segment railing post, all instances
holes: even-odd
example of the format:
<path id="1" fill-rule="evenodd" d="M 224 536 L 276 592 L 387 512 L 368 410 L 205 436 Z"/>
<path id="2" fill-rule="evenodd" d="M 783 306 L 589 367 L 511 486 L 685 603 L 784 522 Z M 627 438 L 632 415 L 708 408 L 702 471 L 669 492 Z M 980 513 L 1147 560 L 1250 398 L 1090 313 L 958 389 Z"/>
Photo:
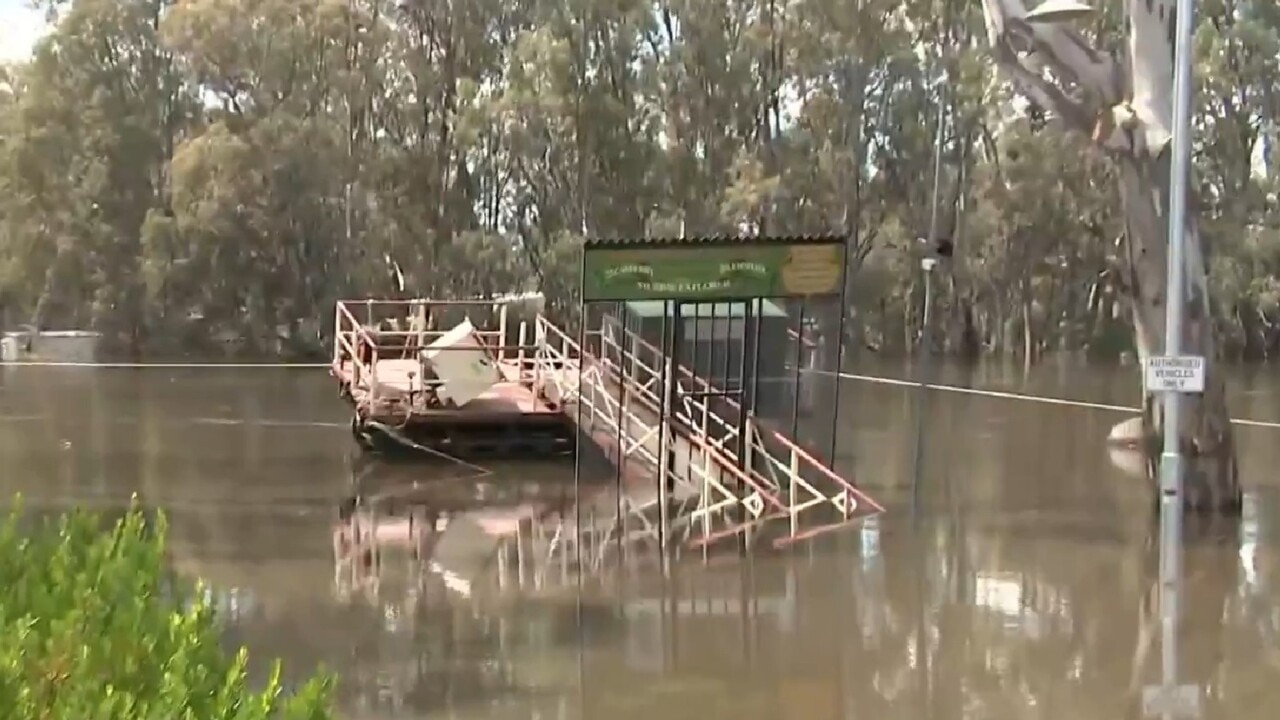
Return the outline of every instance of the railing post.
<path id="1" fill-rule="evenodd" d="M 639 375 L 637 367 L 638 363 L 637 349 L 636 344 L 631 336 L 624 329 L 620 343 L 622 344 L 624 351 L 622 355 L 624 362 L 624 371 L 628 380 L 629 384 L 633 385 L 640 382 Z"/>
<path id="2" fill-rule="evenodd" d="M 708 418 L 710 397 L 706 393 L 710 392 L 710 387 L 704 385 L 701 391 L 704 393 L 701 399 L 702 421 L 702 430 L 704 440 L 709 438 L 707 433 L 709 422 L 709 416 Z"/>
<path id="3" fill-rule="evenodd" d="M 507 344 L 508 340 L 507 335 L 507 312 L 508 306 L 505 302 L 499 305 L 499 335 L 498 362 L 505 361 Z"/>
<path id="4" fill-rule="evenodd" d="M 797 507 L 797 483 L 796 479 L 799 474 L 799 458 L 793 447 L 789 454 L 788 501 L 790 512 L 790 520 L 791 536 L 794 538 L 798 533 L 798 517 L 799 511 Z"/>
<path id="5" fill-rule="evenodd" d="M 709 424 L 709 418 L 707 412 L 706 398 L 703 399 L 701 426 L 701 440 L 708 443 L 710 445 L 708 430 Z"/>
<path id="6" fill-rule="evenodd" d="M 590 395 L 588 403 L 590 408 L 589 431 L 594 435 L 596 424 L 597 409 L 595 388 L 596 384 L 587 380 L 590 391 Z M 578 396 L 579 406 L 581 406 L 584 396 L 584 391 L 581 380 L 578 387 Z M 586 379 L 586 372 L 580 374 L 580 378 Z"/>
<path id="7" fill-rule="evenodd" d="M 518 377 L 523 383 L 526 361 L 526 352 L 525 348 L 527 341 L 527 321 L 521 320 L 518 329 L 517 347 Z"/>
<path id="8" fill-rule="evenodd" d="M 534 338 L 534 361 L 533 380 L 535 395 L 545 391 L 540 389 L 545 387 L 544 367 L 549 361 L 547 357 L 545 342 L 545 332 L 542 326 L 541 316 L 536 316 L 534 322 L 533 330 Z"/>
<path id="9" fill-rule="evenodd" d="M 420 298 L 413 301 L 416 306 L 416 313 L 418 328 L 418 334 L 415 340 L 415 353 L 420 357 L 423 349 L 427 342 L 428 332 L 428 315 L 426 301 Z"/>
<path id="10" fill-rule="evenodd" d="M 667 476 L 671 471 L 671 460 L 670 443 L 672 439 L 668 437 L 669 421 L 671 410 L 673 383 L 673 365 L 669 357 L 663 360 L 662 381 L 663 393 L 657 418 L 659 471 L 658 476 L 658 486 L 660 545 L 664 551 L 669 520 L 668 509 Z M 666 561 L 664 553 L 664 566 Z"/>
<path id="11" fill-rule="evenodd" d="M 717 501 L 713 489 L 712 473 L 719 470 L 713 467 L 711 455 L 704 450 L 701 455 L 702 463 L 701 504 L 704 510 L 702 517 L 703 533 L 704 539 L 710 538 L 712 529 L 711 522 L 711 508 Z M 723 474 L 720 474 L 718 482 L 723 483 Z"/>
<path id="12" fill-rule="evenodd" d="M 342 313 L 343 305 L 341 301 L 338 301 L 335 311 L 334 326 L 334 336 L 333 341 L 334 345 L 333 354 L 333 361 L 336 367 L 340 365 L 341 353 L 342 319 Z"/>

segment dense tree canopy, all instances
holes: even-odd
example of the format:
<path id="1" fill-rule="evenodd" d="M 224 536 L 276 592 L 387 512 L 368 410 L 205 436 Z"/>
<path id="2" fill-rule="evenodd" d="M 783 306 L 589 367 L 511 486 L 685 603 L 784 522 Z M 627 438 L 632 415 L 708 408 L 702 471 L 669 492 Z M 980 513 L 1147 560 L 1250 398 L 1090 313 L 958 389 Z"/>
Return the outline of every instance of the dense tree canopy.
<path id="1" fill-rule="evenodd" d="M 935 130 L 942 123 L 940 232 L 955 239 L 956 254 L 942 287 L 938 345 L 950 352 L 1030 355 L 1061 349 L 1114 353 L 1129 344 L 1115 255 L 1123 225 L 1110 164 L 1081 137 L 1044 130 L 1054 119 L 1022 102 L 994 75 L 979 3 L 946 0 L 42 0 L 58 24 L 27 62 L 0 70 L 0 283 L 10 323 L 99 328 L 125 347 L 158 351 L 231 334 L 268 348 L 284 336 L 295 350 L 316 344 L 337 297 L 388 291 L 386 257 L 394 258 L 421 296 L 466 296 L 541 288 L 555 304 L 573 301 L 576 249 L 584 236 L 848 232 L 853 249 L 850 331 L 862 346 L 909 350 L 919 339 L 918 238 L 928 233 Z M 1211 285 L 1228 353 L 1263 356 L 1280 344 L 1280 204 L 1271 152 L 1280 125 L 1280 11 L 1274 2 L 1204 0 L 1198 42 L 1197 190 L 1211 263 Z M 1119 19 L 1107 11 L 1096 20 L 1099 30 Z"/>

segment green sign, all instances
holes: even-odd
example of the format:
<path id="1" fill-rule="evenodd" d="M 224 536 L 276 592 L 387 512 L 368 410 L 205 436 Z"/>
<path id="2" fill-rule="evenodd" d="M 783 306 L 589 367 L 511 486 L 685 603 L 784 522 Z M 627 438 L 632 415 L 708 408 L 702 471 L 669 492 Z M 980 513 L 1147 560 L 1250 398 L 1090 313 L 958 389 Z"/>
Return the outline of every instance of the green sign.
<path id="1" fill-rule="evenodd" d="M 799 297 L 839 293 L 844 260 L 843 243 L 704 245 L 693 244 L 678 246 L 607 248 L 588 248 L 584 254 L 583 301 L 632 300 L 700 300 L 766 297 Z"/>

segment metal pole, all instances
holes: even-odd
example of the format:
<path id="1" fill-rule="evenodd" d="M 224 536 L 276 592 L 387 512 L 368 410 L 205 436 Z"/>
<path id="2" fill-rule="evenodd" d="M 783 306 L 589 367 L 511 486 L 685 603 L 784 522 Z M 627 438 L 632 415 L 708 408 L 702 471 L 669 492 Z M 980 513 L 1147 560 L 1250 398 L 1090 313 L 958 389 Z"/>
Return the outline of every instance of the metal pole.
<path id="1" fill-rule="evenodd" d="M 922 326 L 920 354 L 917 363 L 916 394 L 914 400 L 915 431 L 913 439 L 912 480 L 912 510 L 914 515 L 917 508 L 920 484 L 922 479 L 925 410 L 931 371 L 929 366 L 933 341 L 931 313 L 932 301 L 932 273 L 934 265 L 931 258 L 926 258 L 922 265 L 924 276 L 924 307 L 922 313 Z"/>
<path id="2" fill-rule="evenodd" d="M 626 365 L 625 351 L 626 333 L 628 318 L 628 308 L 626 302 L 619 302 L 614 320 L 619 330 L 616 340 L 618 353 L 619 393 L 615 427 L 617 436 L 616 451 L 615 499 L 618 530 L 617 542 L 619 557 L 622 558 L 625 552 L 626 518 L 623 505 L 624 490 L 625 436 L 630 424 L 626 412 L 627 401 L 629 396 L 628 387 L 631 377 Z"/>
<path id="3" fill-rule="evenodd" d="M 735 456 L 737 465 L 744 474 L 750 474 L 747 458 L 748 409 L 750 400 L 746 383 L 746 377 L 748 365 L 748 349 L 749 327 L 754 319 L 752 300 L 742 299 L 741 335 L 737 347 L 739 353 L 736 386 L 736 396 L 738 407 L 736 422 Z M 739 535 L 739 549 L 741 555 L 748 551 L 747 535 Z M 740 478 L 737 482 L 739 498 L 744 495 L 743 483 Z M 730 319 L 729 334 L 729 343 L 733 344 L 733 321 Z M 726 409 L 725 422 L 729 422 Z M 729 382 L 726 378 L 726 391 Z M 721 407 L 728 407 L 722 403 Z"/>
<path id="4" fill-rule="evenodd" d="M 931 207 L 928 234 L 928 240 L 931 245 L 937 241 L 940 206 L 938 200 L 940 192 L 942 163 L 942 150 L 946 120 L 941 87 L 939 87 L 938 110 L 938 119 L 934 142 L 934 162 L 931 195 Z"/>
<path id="5" fill-rule="evenodd" d="M 672 410 L 674 373 L 672 356 L 679 341 L 680 311 L 680 301 L 663 300 L 662 338 L 659 344 L 661 349 L 661 392 L 657 422 L 657 431 L 659 435 L 657 486 L 659 520 L 658 527 L 658 542 L 663 573 L 668 572 L 666 535 L 668 518 L 666 483 L 671 463 L 668 435 Z"/>
<path id="6" fill-rule="evenodd" d="M 751 366 L 751 382 L 749 400 L 749 416 L 754 417 L 759 415 L 760 377 L 761 343 L 763 326 L 761 321 L 764 317 L 764 298 L 758 298 L 753 301 L 755 304 L 755 313 L 756 319 L 753 336 L 753 342 Z"/>
<path id="7" fill-rule="evenodd" d="M 700 353 L 700 346 L 703 341 L 701 331 L 703 312 L 707 306 L 703 304 L 693 305 L 694 313 L 691 337 L 687 336 L 682 338 L 682 342 L 686 342 L 690 345 L 691 355 L 688 366 L 694 378 L 708 378 L 709 373 L 704 374 L 701 370 Z M 711 324 L 711 340 L 708 344 L 709 353 L 714 353 L 714 318 Z M 699 391 L 697 383 L 691 379 L 687 392 L 694 393 Z M 712 310 L 714 313 L 714 305 L 711 305 Z M 710 362 L 707 367 L 711 367 Z"/>
<path id="8" fill-rule="evenodd" d="M 582 565 L 582 497 L 583 441 L 594 442 L 594 429 L 590 426 L 584 430 L 582 401 L 584 365 L 588 355 L 586 346 L 588 315 L 591 306 L 584 297 L 579 297 L 579 314 L 578 343 L 579 355 L 576 371 L 576 386 L 578 394 L 575 404 L 575 411 L 577 415 L 577 431 L 574 453 L 573 502 L 574 506 L 574 557 L 576 573 L 576 583 L 580 589 L 583 581 Z M 585 287 L 585 252 L 580 264 L 579 289 Z M 568 359 L 569 349 L 565 346 L 564 354 Z M 544 332 L 543 342 L 548 342 Z M 592 411 L 593 417 L 595 411 L 593 406 Z"/>
<path id="9" fill-rule="evenodd" d="M 791 403 L 792 417 L 790 438 L 794 443 L 801 444 L 798 437 L 801 397 L 801 367 L 803 359 L 805 336 L 805 314 L 806 304 L 805 300 L 801 298 L 797 318 L 797 336 L 796 351 L 794 359 L 795 367 Z"/>
<path id="10" fill-rule="evenodd" d="M 831 421 L 831 429 L 830 450 L 828 459 L 829 467 L 836 469 L 836 451 L 840 430 L 839 425 L 842 378 L 840 373 L 844 371 L 843 365 L 845 349 L 845 326 L 850 310 L 847 305 L 849 263 L 848 258 L 849 239 L 846 237 L 846 246 L 842 256 L 842 267 L 840 291 L 837 300 L 837 310 L 840 314 L 837 333 L 834 342 L 836 343 L 834 365 L 833 411 Z M 849 234 L 855 230 L 848 230 Z"/>
<path id="11" fill-rule="evenodd" d="M 733 311 L 735 303 L 729 301 L 724 303 L 725 315 L 725 341 L 723 347 L 724 354 L 722 367 L 723 373 L 719 390 L 727 392 L 731 389 L 730 380 L 731 361 L 732 355 L 734 318 Z"/>
<path id="12" fill-rule="evenodd" d="M 1186 293 L 1185 276 L 1186 207 L 1190 172 L 1192 79 L 1192 49 L 1195 5 L 1194 0 L 1179 0 L 1177 5 L 1173 128 L 1169 192 L 1169 214 L 1166 303 L 1165 354 L 1174 358 L 1182 355 L 1183 313 Z M 1161 541 L 1160 552 L 1163 681 L 1166 691 L 1172 691 L 1176 682 L 1177 668 L 1177 627 L 1178 609 L 1177 594 L 1181 571 L 1183 469 L 1180 448 L 1180 416 L 1181 392 L 1166 392 L 1164 398 L 1164 439 L 1160 478 L 1161 497 L 1160 510 Z M 1166 707 L 1165 718 L 1171 717 Z"/>
<path id="13" fill-rule="evenodd" d="M 752 300 L 742 300 L 743 314 L 741 321 L 741 338 L 738 346 L 739 354 L 739 365 L 737 374 L 736 393 L 738 412 L 736 420 L 737 433 L 735 451 L 739 469 L 749 472 L 745 462 L 747 420 L 751 399 L 747 382 L 750 334 L 749 329 L 756 320 Z"/>
<path id="14" fill-rule="evenodd" d="M 919 487 L 921 481 L 925 400 L 929 381 L 929 359 L 932 343 L 931 307 L 932 303 L 932 270 L 936 262 L 932 257 L 925 257 L 921 266 L 925 274 L 925 296 L 922 316 L 921 353 L 917 366 L 917 387 L 914 408 L 916 423 L 913 451 L 912 509 L 914 514 L 917 506 Z M 945 78 L 945 69 L 938 79 L 938 116 L 934 144 L 934 158 L 930 218 L 927 242 L 928 252 L 934 251 L 938 238 L 939 214 L 940 210 L 938 200 L 941 186 L 942 150 L 946 121 L 942 82 Z"/>

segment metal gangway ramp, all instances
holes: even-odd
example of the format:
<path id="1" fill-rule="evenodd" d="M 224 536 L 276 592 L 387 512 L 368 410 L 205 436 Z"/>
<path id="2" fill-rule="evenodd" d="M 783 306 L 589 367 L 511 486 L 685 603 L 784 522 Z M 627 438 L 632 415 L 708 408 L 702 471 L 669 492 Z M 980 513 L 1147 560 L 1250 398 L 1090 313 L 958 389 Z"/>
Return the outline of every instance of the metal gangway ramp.
<path id="1" fill-rule="evenodd" d="M 847 527 L 884 509 L 850 480 L 831 470 L 783 433 L 748 413 L 732 422 L 710 402 L 736 403 L 711 391 L 711 383 L 669 359 L 646 340 L 607 320 L 574 337 L 543 314 L 519 323 L 516 343 L 493 342 L 495 359 L 542 409 L 558 413 L 579 428 L 579 443 L 597 450 L 616 470 L 617 485 L 584 484 L 563 501 L 530 500 L 513 507 L 469 509 L 442 504 L 434 485 L 388 481 L 386 486 L 428 496 L 420 502 L 396 494 L 408 517 L 380 508 L 375 501 L 340 525 L 335 536 L 335 581 L 345 596 L 359 586 L 376 593 L 384 546 L 409 550 L 413 576 L 429 570 L 452 591 L 469 597 L 475 592 L 557 592 L 584 577 L 606 578 L 625 552 L 630 569 L 663 548 L 704 549 L 729 537 L 781 547 Z"/>
<path id="2" fill-rule="evenodd" d="M 775 427 L 746 412 L 744 422 L 732 423 L 710 405 L 710 400 L 734 404 L 686 367 L 676 365 L 651 344 L 616 323 L 604 322 L 573 337 L 544 316 L 536 317 L 533 366 L 525 375 L 533 385 L 531 389 L 577 422 L 581 438 L 590 439 L 618 469 L 623 488 L 617 501 L 622 513 L 613 522 L 635 528 L 625 539 L 677 540 L 696 547 L 745 533 L 753 537 L 766 527 L 782 526 L 783 532 L 772 540 L 779 547 L 844 527 L 884 509 L 850 480 L 840 476 Z M 693 387 L 704 392 L 680 392 L 680 386 Z"/>

